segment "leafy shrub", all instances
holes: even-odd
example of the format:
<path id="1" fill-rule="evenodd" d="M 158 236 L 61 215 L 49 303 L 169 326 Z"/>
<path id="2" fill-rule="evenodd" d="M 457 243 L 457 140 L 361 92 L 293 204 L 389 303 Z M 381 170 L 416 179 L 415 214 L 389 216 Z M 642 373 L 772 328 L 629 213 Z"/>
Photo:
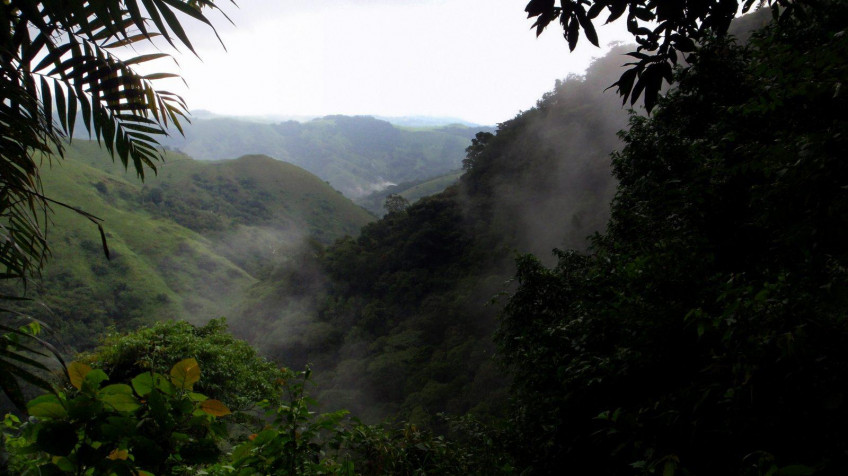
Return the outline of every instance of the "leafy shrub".
<path id="1" fill-rule="evenodd" d="M 204 333 L 226 337 L 221 321 L 200 329 L 177 323 L 164 323 L 126 336 L 116 337 L 99 357 L 132 356 L 134 366 L 147 366 L 146 370 L 118 378 L 115 372 L 109 386 L 107 373 L 79 361 L 69 364 L 70 385 L 65 389 L 39 396 L 27 404 L 28 420 L 7 414 L 1 428 L 7 461 L 0 462 L 0 468 L 12 474 L 159 475 L 203 474 L 218 476 L 243 476 L 259 474 L 341 475 L 438 474 L 510 474 L 513 468 L 502 443 L 505 439 L 469 417 L 449 421 L 451 429 L 459 438 L 448 439 L 411 424 L 388 427 L 362 424 L 343 410 L 327 413 L 314 412 L 317 402 L 309 396 L 311 371 L 274 370 L 262 374 L 279 393 L 257 404 L 265 410 L 265 419 L 242 419 L 244 428 L 256 425 L 252 432 L 234 432 L 235 427 L 218 418 L 231 414 L 225 403 L 194 391 L 203 388 L 200 371 L 203 366 L 203 380 L 216 374 L 192 357 L 178 361 L 165 373 L 155 371 L 179 349 L 180 340 L 196 332 L 203 341 Z M 224 388 L 221 395 L 229 395 L 235 388 Z M 232 448 L 228 455 L 222 448 Z"/>
<path id="2" fill-rule="evenodd" d="M 68 366 L 72 390 L 45 394 L 30 401 L 26 407 L 30 417 L 25 423 L 11 414 L 5 417 L 3 431 L 6 449 L 10 455 L 7 469 L 18 474 L 73 474 L 142 475 L 182 473 L 187 468 L 216 461 L 221 453 L 216 443 L 226 434 L 225 426 L 217 419 L 231 413 L 223 403 L 193 391 L 194 384 L 200 379 L 200 368 L 196 360 L 189 358 L 176 363 L 167 374 L 145 372 L 133 377 L 130 384 L 118 383 L 102 386 L 109 378 L 106 373 L 77 361 Z"/>
<path id="3" fill-rule="evenodd" d="M 227 332 L 225 319 L 213 319 L 204 326 L 196 327 L 184 321 L 161 322 L 126 334 L 108 334 L 92 354 L 82 356 L 81 360 L 94 367 L 101 368 L 118 380 L 128 379 L 140 372 L 148 370 L 163 371 L 181 359 L 188 357 L 195 358 L 204 369 L 204 380 L 197 385 L 199 391 L 222 401 L 234 410 L 242 410 L 261 400 L 275 398 L 278 391 L 277 385 L 278 371 L 274 364 L 259 356 L 254 348 L 244 341 L 236 339 Z"/>
<path id="4" fill-rule="evenodd" d="M 469 417 L 451 420 L 451 427 L 462 439 L 450 440 L 408 423 L 391 428 L 379 425 L 366 425 L 348 416 L 348 412 L 343 410 L 329 413 L 315 413 L 309 410 L 316 403 L 307 393 L 311 373 L 309 369 L 297 372 L 282 368 L 284 387 L 281 399 L 276 402 L 263 402 L 270 423 L 234 449 L 229 463 L 209 469 L 210 474 L 242 476 L 265 474 L 409 475 L 414 474 L 462 475 L 475 474 L 511 474 L 513 470 L 508 454 L 498 443 L 506 440 L 492 437 L 490 430 Z"/>

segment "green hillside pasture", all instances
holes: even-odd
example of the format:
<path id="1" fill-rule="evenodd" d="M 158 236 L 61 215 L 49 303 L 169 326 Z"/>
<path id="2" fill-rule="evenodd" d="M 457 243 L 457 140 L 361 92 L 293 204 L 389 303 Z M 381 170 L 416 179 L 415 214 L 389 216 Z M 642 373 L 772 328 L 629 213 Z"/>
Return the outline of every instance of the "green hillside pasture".
<path id="1" fill-rule="evenodd" d="M 172 222 L 154 217 L 139 207 L 141 185 L 132 175 L 114 174 L 85 165 L 92 157 L 86 154 L 86 145 L 69 149 L 68 160 L 57 162 L 43 172 L 44 189 L 51 198 L 77 207 L 102 219 L 111 259 L 106 260 L 97 226 L 75 212 L 56 205 L 48 237 L 52 247 L 52 256 L 39 283 L 29 293 L 35 300 L 27 310 L 55 327 L 66 342 L 76 348 L 84 348 L 92 343 L 92 336 L 111 326 L 123 329 L 160 319 L 178 318 L 203 321 L 216 316 L 222 306 L 234 300 L 254 279 L 244 271 L 216 253 L 212 241 Z M 106 170 L 121 167 L 108 165 Z"/>
<path id="2" fill-rule="evenodd" d="M 239 307 L 245 293 L 258 279 L 290 260 L 308 242 L 327 244 L 342 236 L 355 233 L 374 217 L 313 175 L 293 165 L 262 156 L 247 156 L 234 160 L 215 162 L 195 161 L 180 153 L 168 152 L 164 163 L 157 164 L 157 171 L 147 170 L 144 183 L 93 142 L 76 140 L 67 147 L 66 159 L 45 164 L 43 180 L 45 193 L 53 199 L 81 209 L 103 220 L 111 259 L 105 257 L 97 227 L 86 218 L 57 204 L 48 235 L 53 253 L 41 280 L 33 280 L 26 294 L 34 299 L 19 308 L 51 324 L 74 351 L 89 348 L 97 335 L 112 327 L 122 330 L 161 319 L 185 319 L 198 324 Z"/>
<path id="3" fill-rule="evenodd" d="M 181 160 L 170 161 L 162 167 L 158 176 L 147 181 L 144 191 L 144 206 L 155 215 L 170 219 L 211 239 L 216 251 L 255 276 L 264 275 L 278 262 L 308 239 L 327 245 L 342 236 L 357 234 L 360 228 L 375 218 L 370 213 L 353 203 L 316 176 L 296 166 L 264 156 L 245 156 L 235 160 L 208 162 Z"/>

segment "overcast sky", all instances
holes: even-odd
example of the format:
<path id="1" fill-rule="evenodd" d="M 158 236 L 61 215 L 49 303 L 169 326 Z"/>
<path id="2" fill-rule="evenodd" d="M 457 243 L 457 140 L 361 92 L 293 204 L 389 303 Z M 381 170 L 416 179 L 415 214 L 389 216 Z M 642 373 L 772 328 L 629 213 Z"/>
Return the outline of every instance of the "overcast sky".
<path id="1" fill-rule="evenodd" d="M 575 52 L 570 53 L 557 25 L 537 39 L 523 11 L 526 1 L 510 0 L 238 0 L 238 8 L 219 0 L 219 4 L 236 25 L 232 26 L 217 13 L 209 13 L 228 51 L 224 51 L 207 26 L 194 24 L 188 28 L 201 60 L 185 54 L 177 58 L 190 89 L 178 88 L 192 109 L 204 109 L 224 115 L 291 115 L 362 114 L 390 116 L 428 116 L 453 117 L 484 124 L 499 123 L 528 108 L 559 79 L 571 73 L 582 73 L 593 57 L 602 56 L 608 43 L 628 39 L 622 23 L 599 29 L 600 50 L 582 39 Z"/>

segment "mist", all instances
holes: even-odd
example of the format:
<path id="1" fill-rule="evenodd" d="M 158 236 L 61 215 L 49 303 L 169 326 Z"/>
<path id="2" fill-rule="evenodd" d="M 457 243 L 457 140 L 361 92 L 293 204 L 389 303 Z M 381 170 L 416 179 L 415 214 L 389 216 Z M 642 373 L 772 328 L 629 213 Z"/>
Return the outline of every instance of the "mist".
<path id="1" fill-rule="evenodd" d="M 500 135 L 493 138 L 479 161 L 463 180 L 464 203 L 470 215 L 482 217 L 508 237 L 506 244 L 519 252 L 530 252 L 549 263 L 553 248 L 586 250 L 588 236 L 604 229 L 616 184 L 610 173 L 610 155 L 621 145 L 616 133 L 626 127 L 629 113 L 615 92 L 606 89 L 620 73 L 623 53 L 630 50 L 631 46 L 619 46 L 604 57 L 593 62 L 584 76 L 572 76 L 557 82 L 554 89 L 539 100 L 536 107 L 500 125 Z"/>

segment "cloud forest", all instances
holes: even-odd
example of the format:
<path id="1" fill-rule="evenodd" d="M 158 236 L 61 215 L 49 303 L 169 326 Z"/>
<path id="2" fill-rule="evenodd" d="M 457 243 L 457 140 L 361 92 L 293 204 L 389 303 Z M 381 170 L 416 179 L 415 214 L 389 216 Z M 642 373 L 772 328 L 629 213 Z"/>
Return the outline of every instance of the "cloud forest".
<path id="1" fill-rule="evenodd" d="M 580 74 L 562 78 L 530 108 L 495 126 L 341 115 L 281 120 L 191 115 L 185 100 L 160 86 L 174 74 L 148 72 L 178 48 L 193 52 L 197 24 L 216 37 L 211 15 L 222 2 L 170 0 L 115 0 L 77 3 L 10 0 L 0 5 L 0 303 L 0 473 L 14 475 L 493 475 L 832 476 L 848 472 L 848 184 L 846 102 L 848 5 L 838 1 L 693 1 L 682 4 L 639 0 L 531 1 L 525 6 L 532 35 L 562 35 L 567 46 L 599 42 L 596 26 L 623 21 L 635 44 L 617 44 Z M 153 43 L 158 53 L 131 49 Z"/>

